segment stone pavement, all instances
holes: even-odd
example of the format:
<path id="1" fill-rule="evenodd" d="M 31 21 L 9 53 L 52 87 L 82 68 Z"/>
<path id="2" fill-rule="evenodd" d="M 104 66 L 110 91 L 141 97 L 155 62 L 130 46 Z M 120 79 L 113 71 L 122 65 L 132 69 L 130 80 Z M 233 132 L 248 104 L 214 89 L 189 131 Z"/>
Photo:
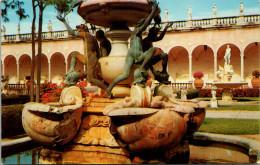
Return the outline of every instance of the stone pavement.
<path id="1" fill-rule="evenodd" d="M 259 119 L 260 121 L 260 111 L 247 111 L 233 110 L 235 111 L 229 110 L 206 110 L 206 118 L 226 118 L 243 119 Z"/>

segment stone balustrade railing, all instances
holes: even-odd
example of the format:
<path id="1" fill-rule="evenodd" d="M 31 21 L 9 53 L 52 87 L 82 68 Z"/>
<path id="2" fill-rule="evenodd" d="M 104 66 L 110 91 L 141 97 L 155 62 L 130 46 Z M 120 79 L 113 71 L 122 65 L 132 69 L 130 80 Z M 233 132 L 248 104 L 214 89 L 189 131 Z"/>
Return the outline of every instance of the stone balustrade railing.
<path id="1" fill-rule="evenodd" d="M 245 26 L 250 25 L 248 26 L 256 25 L 260 25 L 260 15 L 242 15 L 244 16 L 225 17 L 213 18 L 196 20 L 180 21 L 174 21 L 172 27 L 167 30 L 172 31 L 178 30 L 177 31 L 185 30 L 189 30 L 201 28 L 213 28 L 211 27 L 218 28 L 222 28 L 228 26 Z M 26 41 L 31 40 L 32 37 L 30 33 L 25 34 L 5 35 L 3 31 L 2 33 L 2 42 L 3 42 Z M 42 34 L 42 38 L 45 39 L 55 39 L 70 38 L 68 31 L 55 31 L 51 32 L 43 32 Z M 165 22 L 161 24 L 163 27 L 169 22 Z M 36 35 L 36 40 L 37 38 L 37 33 Z M 152 26 L 154 25 L 150 25 L 150 27 Z M 134 28 L 130 28 L 131 30 Z"/>

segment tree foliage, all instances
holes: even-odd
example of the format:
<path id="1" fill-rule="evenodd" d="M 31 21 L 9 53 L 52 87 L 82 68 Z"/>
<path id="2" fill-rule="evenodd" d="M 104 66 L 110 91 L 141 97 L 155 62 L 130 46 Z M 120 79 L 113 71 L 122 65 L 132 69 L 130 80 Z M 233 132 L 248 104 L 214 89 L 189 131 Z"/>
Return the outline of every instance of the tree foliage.
<path id="1" fill-rule="evenodd" d="M 73 8 L 72 4 L 73 0 L 48 0 L 48 5 L 54 5 L 55 9 L 61 14 L 63 14 L 64 17 L 70 13 L 72 10 L 73 12 Z"/>
<path id="2" fill-rule="evenodd" d="M 4 22 L 8 22 L 9 21 L 8 14 L 8 10 L 10 9 L 17 10 L 15 11 L 19 18 L 19 20 L 25 19 L 26 18 L 30 16 L 26 14 L 24 8 L 23 9 L 24 2 L 19 0 L 4 0 L 2 1 L 1 2 L 1 6 L 2 4 L 1 11 L 1 15 L 3 19 Z"/>

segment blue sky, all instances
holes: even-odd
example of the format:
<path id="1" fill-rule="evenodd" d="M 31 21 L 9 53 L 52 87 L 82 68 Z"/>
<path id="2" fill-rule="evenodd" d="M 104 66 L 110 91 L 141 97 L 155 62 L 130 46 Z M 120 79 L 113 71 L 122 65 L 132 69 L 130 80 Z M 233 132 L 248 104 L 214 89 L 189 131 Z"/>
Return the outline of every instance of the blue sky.
<path id="1" fill-rule="evenodd" d="M 187 10 L 190 5 L 192 8 L 192 18 L 195 19 L 209 18 L 213 17 L 212 8 L 215 3 L 217 7 L 217 17 L 239 16 L 239 6 L 242 1 L 244 5 L 244 15 L 260 14 L 260 0 L 157 0 L 161 9 L 161 16 L 164 21 L 164 15 L 166 7 L 169 14 L 169 21 L 174 21 L 187 20 L 188 16 Z M 47 31 L 48 20 L 52 20 L 53 31 L 65 30 L 64 25 L 56 19 L 57 12 L 54 8 L 50 6 L 45 9 L 44 14 L 43 31 Z M 30 33 L 32 18 L 32 7 L 31 0 L 24 0 L 25 6 L 26 11 L 30 17 L 26 19 L 21 21 L 20 24 L 21 33 Z M 17 25 L 19 21 L 18 18 L 13 10 L 10 10 L 8 14 L 10 19 L 10 21 L 6 23 L 1 21 L 1 28 L 3 24 L 6 28 L 6 34 L 17 34 Z M 75 9 L 74 12 L 69 14 L 67 17 L 69 20 L 71 26 L 73 29 L 77 25 L 83 22 L 82 18 L 76 13 Z"/>

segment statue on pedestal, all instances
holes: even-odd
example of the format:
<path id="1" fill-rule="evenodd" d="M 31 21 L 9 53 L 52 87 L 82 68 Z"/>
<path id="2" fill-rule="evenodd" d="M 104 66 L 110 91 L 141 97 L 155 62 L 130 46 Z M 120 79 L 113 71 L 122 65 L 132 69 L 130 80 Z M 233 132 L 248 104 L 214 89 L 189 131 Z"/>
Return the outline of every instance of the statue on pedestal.
<path id="1" fill-rule="evenodd" d="M 217 11 L 216 4 L 214 4 L 213 7 L 212 12 L 213 10 L 213 18 L 216 18 L 217 16 Z"/>
<path id="2" fill-rule="evenodd" d="M 168 11 L 169 10 L 165 9 L 165 22 L 168 22 Z"/>
<path id="3" fill-rule="evenodd" d="M 231 49 L 229 45 L 227 45 L 226 51 L 224 57 L 225 62 L 224 66 L 229 65 L 230 65 Z"/>
<path id="4" fill-rule="evenodd" d="M 217 87 L 214 85 L 213 85 L 211 90 L 212 98 L 210 101 L 211 108 L 218 108 L 216 95 L 217 91 Z"/>
<path id="5" fill-rule="evenodd" d="M 51 20 L 49 20 L 48 25 L 48 31 L 51 32 L 52 32 L 52 24 Z"/>
<path id="6" fill-rule="evenodd" d="M 241 15 L 243 15 L 244 10 L 244 6 L 242 1 L 240 4 L 240 10 L 239 8 L 240 14 Z"/>
<path id="7" fill-rule="evenodd" d="M 192 20 L 192 10 L 191 6 L 189 6 L 188 11 L 188 20 Z"/>

